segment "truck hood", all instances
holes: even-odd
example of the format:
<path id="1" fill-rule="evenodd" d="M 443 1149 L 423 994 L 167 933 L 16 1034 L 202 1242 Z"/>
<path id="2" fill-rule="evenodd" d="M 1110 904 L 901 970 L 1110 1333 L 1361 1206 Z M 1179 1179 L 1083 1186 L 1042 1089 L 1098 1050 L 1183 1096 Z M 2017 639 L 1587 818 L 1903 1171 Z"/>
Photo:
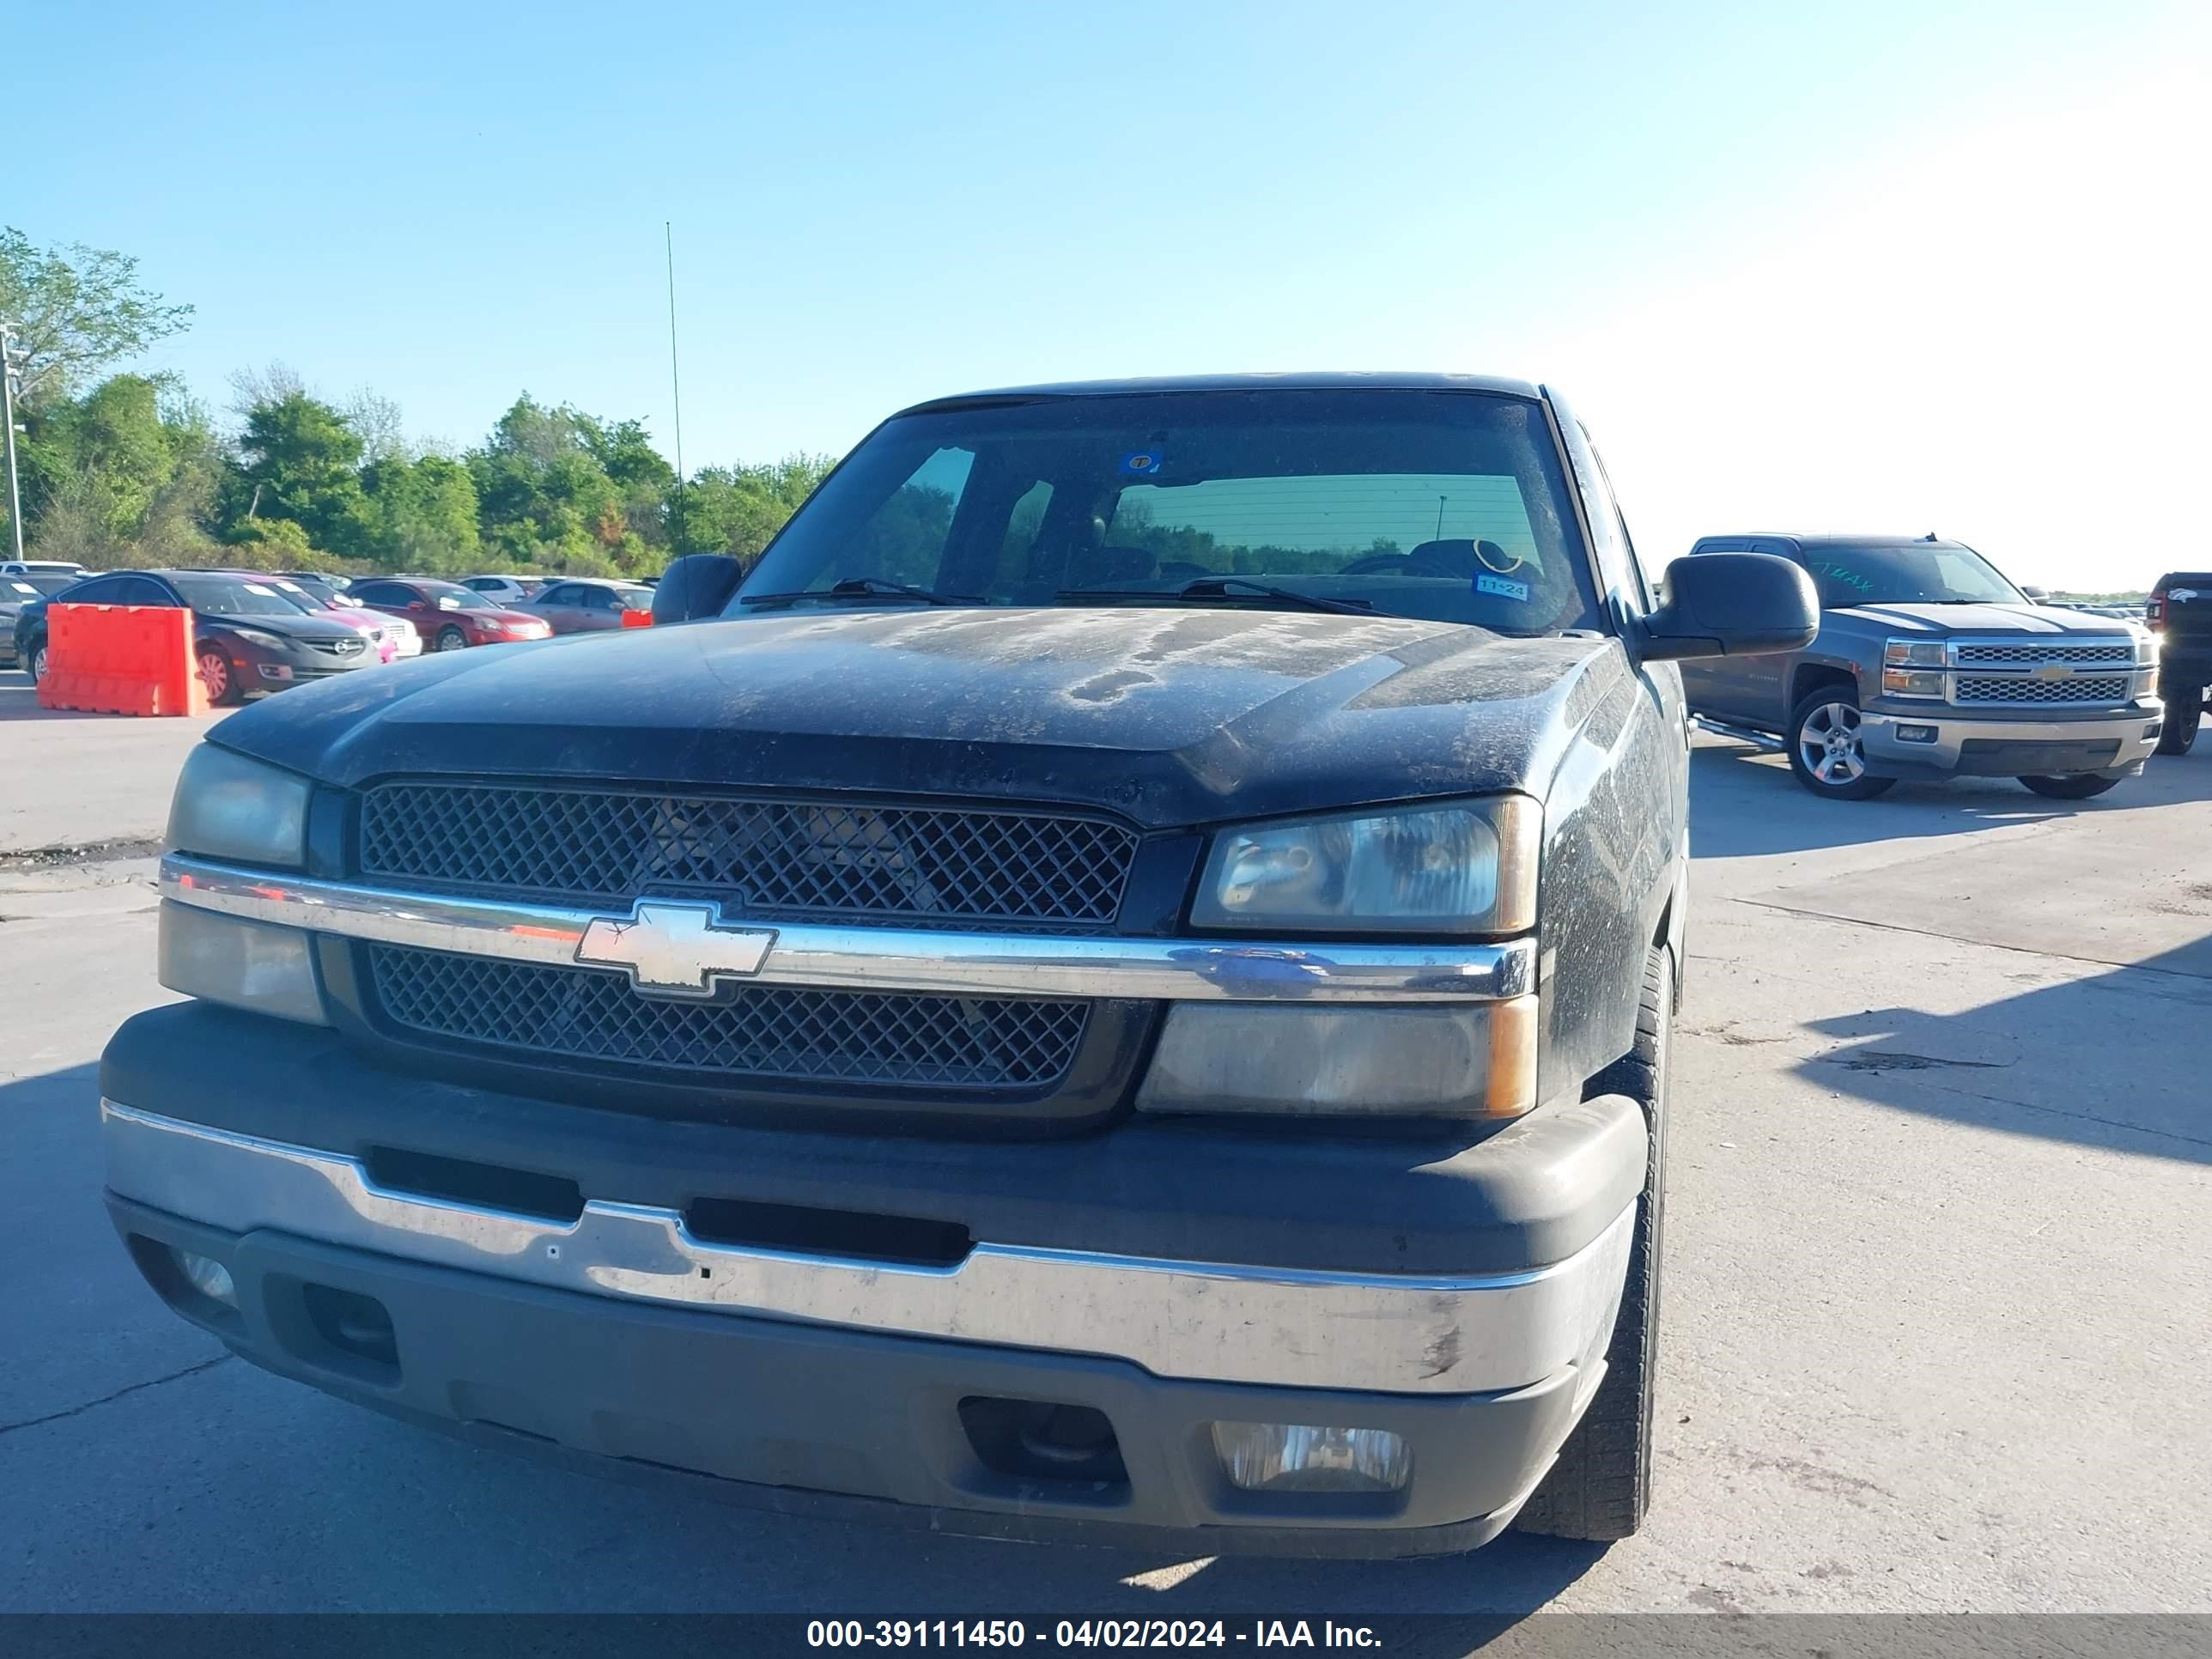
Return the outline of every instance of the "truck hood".
<path id="1" fill-rule="evenodd" d="M 1152 826 L 1530 786 L 1540 791 L 1587 713 L 1628 670 L 1616 644 L 1596 636 L 1518 641 L 1465 625 L 1249 609 L 896 610 L 792 614 L 588 635 L 434 656 L 301 689 L 234 714 L 214 735 L 224 745 L 344 787 L 392 775 L 459 775 L 1053 800 L 1099 806 Z"/>
<path id="2" fill-rule="evenodd" d="M 1946 637 L 1963 635 L 2128 635 L 2128 623 L 2116 619 L 2090 617 L 2059 609 L 2028 605 L 1918 604 L 1899 603 L 1843 607 L 1827 613 L 1883 628 L 1899 636 Z"/>

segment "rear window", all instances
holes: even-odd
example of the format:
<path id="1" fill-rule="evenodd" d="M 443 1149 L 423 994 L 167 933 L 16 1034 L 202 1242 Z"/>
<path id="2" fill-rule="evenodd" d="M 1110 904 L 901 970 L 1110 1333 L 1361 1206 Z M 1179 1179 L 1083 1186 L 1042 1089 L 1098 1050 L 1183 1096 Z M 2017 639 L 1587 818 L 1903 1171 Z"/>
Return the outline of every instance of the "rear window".
<path id="1" fill-rule="evenodd" d="M 1543 409 L 1528 399 L 1479 392 L 1260 391 L 1081 397 L 944 409 L 898 417 L 878 429 L 798 514 L 745 584 L 744 595 L 818 592 L 854 579 L 913 584 L 988 605 L 1053 605 L 1109 592 L 1171 604 L 1189 583 L 1230 576 L 1401 616 L 1473 623 L 1520 635 L 1598 626 L 1587 563 Z"/>

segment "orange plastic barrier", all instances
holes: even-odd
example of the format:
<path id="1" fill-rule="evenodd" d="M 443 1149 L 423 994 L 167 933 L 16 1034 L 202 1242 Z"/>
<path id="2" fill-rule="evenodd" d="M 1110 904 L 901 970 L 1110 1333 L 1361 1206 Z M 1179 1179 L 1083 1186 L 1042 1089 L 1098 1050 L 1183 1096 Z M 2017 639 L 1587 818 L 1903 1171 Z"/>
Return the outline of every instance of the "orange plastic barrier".
<path id="1" fill-rule="evenodd" d="M 48 666 L 37 689 L 40 705 L 50 708 L 142 715 L 181 715 L 205 712 L 210 704 L 193 657 L 192 613 L 175 607 L 55 604 L 47 608 Z"/>
<path id="2" fill-rule="evenodd" d="M 653 622 L 652 611 L 626 609 L 623 614 L 623 625 L 625 629 L 651 626 Z"/>

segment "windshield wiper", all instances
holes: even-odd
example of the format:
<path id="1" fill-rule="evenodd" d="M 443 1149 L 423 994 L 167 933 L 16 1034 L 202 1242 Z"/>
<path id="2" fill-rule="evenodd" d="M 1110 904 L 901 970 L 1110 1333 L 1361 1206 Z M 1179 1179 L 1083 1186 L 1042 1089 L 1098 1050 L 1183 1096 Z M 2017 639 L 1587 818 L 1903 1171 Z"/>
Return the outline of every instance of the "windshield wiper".
<path id="1" fill-rule="evenodd" d="M 902 597 L 935 605 L 964 605 L 986 604 L 981 596 L 945 593 L 919 586 L 865 575 L 841 579 L 826 589 L 761 594 L 739 594 L 737 602 L 746 605 L 865 597 Z"/>
<path id="2" fill-rule="evenodd" d="M 1062 589 L 1054 595 L 1058 603 L 1091 599 L 1184 599 L 1213 598 L 1228 599 L 1246 594 L 1317 611 L 1353 615 L 1372 615 L 1373 605 L 1368 600 L 1333 599 L 1273 586 L 1237 576 L 1209 576 L 1192 581 L 1176 590 Z"/>

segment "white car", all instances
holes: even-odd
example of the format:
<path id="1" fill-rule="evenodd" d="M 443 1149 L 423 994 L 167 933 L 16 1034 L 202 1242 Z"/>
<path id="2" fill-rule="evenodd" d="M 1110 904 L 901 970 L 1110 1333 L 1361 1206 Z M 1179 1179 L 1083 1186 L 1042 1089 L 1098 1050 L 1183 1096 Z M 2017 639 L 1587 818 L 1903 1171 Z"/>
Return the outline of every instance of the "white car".
<path id="1" fill-rule="evenodd" d="M 545 580 L 509 574 L 476 575 L 464 580 L 460 585 L 485 596 L 501 606 L 519 605 L 532 599 L 547 586 Z"/>
<path id="2" fill-rule="evenodd" d="M 411 622 L 405 618 L 379 613 L 385 630 L 394 644 L 393 659 L 404 659 L 419 656 L 423 647 L 421 635 Z"/>
<path id="3" fill-rule="evenodd" d="M 65 576 L 75 579 L 81 579 L 92 574 L 86 567 L 72 562 L 28 560 L 0 562 L 0 575 L 14 575 L 30 574 Z"/>

